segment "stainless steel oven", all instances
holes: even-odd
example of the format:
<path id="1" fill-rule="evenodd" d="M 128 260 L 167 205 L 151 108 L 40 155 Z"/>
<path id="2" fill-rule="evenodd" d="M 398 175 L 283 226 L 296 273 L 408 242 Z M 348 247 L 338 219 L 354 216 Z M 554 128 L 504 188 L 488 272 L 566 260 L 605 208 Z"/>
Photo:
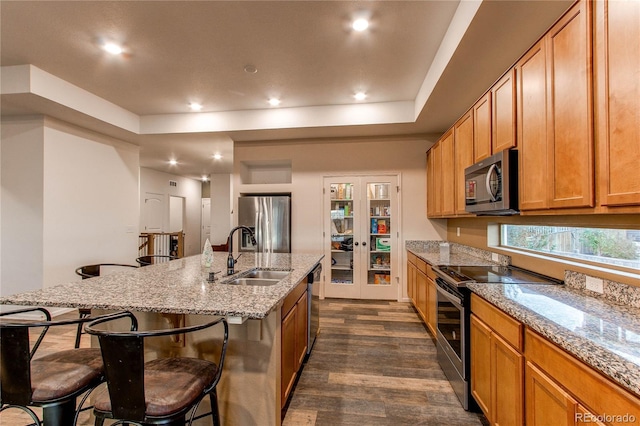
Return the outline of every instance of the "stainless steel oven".
<path id="1" fill-rule="evenodd" d="M 469 392 L 470 366 L 469 340 L 470 298 L 469 290 L 465 288 L 457 288 L 450 285 L 442 278 L 436 278 L 437 290 L 437 331 L 436 340 L 438 361 L 465 410 L 473 410 L 477 408 L 474 401 Z"/>

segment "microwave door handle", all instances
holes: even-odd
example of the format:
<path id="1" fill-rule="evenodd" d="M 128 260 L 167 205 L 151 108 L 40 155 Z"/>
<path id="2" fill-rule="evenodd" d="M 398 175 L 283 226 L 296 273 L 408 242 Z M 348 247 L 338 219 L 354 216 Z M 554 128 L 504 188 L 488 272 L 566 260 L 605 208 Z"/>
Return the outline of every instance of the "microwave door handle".
<path id="1" fill-rule="evenodd" d="M 497 167 L 497 165 L 496 164 L 492 164 L 489 169 L 486 175 L 486 178 L 485 183 L 487 192 L 489 196 L 491 202 L 496 202 L 497 200 L 496 194 L 493 193 L 491 187 L 491 177 Z"/>

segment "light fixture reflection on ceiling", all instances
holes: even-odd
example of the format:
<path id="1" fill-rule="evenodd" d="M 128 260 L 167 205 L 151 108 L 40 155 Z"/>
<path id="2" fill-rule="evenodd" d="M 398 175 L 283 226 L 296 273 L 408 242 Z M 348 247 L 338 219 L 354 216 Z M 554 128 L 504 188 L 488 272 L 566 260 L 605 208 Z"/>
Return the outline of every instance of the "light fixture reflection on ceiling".
<path id="1" fill-rule="evenodd" d="M 354 94 L 354 98 L 358 101 L 362 101 L 366 99 L 367 96 L 366 93 L 362 92 L 358 92 Z"/>
<path id="2" fill-rule="evenodd" d="M 279 99 L 275 98 L 270 98 L 268 101 L 270 105 L 276 107 L 274 106 L 279 106 L 281 102 Z"/>
<path id="3" fill-rule="evenodd" d="M 196 102 L 191 102 L 189 105 L 190 109 L 193 111 L 201 111 L 203 107 L 202 105 Z"/>
<path id="4" fill-rule="evenodd" d="M 177 160 L 173 159 L 171 159 L 170 161 L 169 159 L 169 164 L 173 166 L 174 166 L 178 164 Z"/>
<path id="5" fill-rule="evenodd" d="M 217 153 L 213 155 L 213 158 L 216 160 L 220 160 L 224 157 L 221 154 Z"/>
<path id="6" fill-rule="evenodd" d="M 123 53 L 123 51 L 124 51 L 122 47 L 116 44 L 111 42 L 106 42 L 102 47 L 105 51 L 113 55 L 119 55 Z"/>
<path id="7" fill-rule="evenodd" d="M 369 23 L 367 19 L 363 18 L 358 18 L 352 22 L 352 28 L 356 31 L 361 32 L 365 30 L 369 27 Z"/>

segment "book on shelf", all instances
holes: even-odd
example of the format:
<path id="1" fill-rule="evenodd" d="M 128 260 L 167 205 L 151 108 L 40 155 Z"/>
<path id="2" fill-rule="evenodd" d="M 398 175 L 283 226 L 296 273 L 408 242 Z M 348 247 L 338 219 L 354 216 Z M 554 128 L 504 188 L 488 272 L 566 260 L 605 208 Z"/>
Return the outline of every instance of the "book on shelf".
<path id="1" fill-rule="evenodd" d="M 378 219 L 377 222 L 377 233 L 380 234 L 385 234 L 388 232 L 387 223 L 386 219 Z"/>

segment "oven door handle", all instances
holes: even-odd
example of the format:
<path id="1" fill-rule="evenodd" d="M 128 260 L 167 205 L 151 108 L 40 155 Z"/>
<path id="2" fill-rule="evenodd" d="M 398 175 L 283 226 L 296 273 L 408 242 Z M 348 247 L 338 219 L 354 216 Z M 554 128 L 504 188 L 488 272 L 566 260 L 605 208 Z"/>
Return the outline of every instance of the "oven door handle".
<path id="1" fill-rule="evenodd" d="M 436 282 L 437 286 L 436 284 L 437 291 L 449 301 L 454 304 L 457 308 L 461 309 L 463 308 L 462 304 L 462 300 L 445 289 L 445 287 L 444 289 L 440 283 Z"/>

